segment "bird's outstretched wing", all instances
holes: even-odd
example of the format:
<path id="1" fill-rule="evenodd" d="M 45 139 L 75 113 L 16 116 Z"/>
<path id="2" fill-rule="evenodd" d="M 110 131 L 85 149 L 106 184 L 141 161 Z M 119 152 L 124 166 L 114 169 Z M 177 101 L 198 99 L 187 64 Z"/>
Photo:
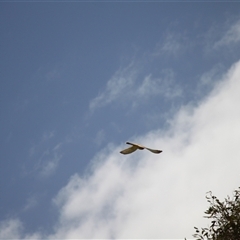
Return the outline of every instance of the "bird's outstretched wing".
<path id="1" fill-rule="evenodd" d="M 137 150 L 138 148 L 139 147 L 132 145 L 134 146 L 132 146 L 121 151 L 120 152 L 120 153 L 125 154 L 129 154 Z"/>
<path id="2" fill-rule="evenodd" d="M 137 149 L 141 150 L 146 149 L 152 152 L 153 153 L 158 154 L 162 152 L 162 150 L 159 150 L 148 148 L 139 144 L 128 142 L 125 143 L 131 145 L 132 145 L 132 146 L 128 148 L 121 151 L 120 153 L 125 154 L 129 154 L 137 150 Z"/>
<path id="3" fill-rule="evenodd" d="M 152 149 L 146 147 L 144 148 L 152 152 L 153 153 L 158 154 L 162 152 L 162 150 Z"/>
<path id="4" fill-rule="evenodd" d="M 137 149 L 143 150 L 145 147 L 139 144 L 128 142 L 125 143 L 136 147 L 137 147 Z"/>

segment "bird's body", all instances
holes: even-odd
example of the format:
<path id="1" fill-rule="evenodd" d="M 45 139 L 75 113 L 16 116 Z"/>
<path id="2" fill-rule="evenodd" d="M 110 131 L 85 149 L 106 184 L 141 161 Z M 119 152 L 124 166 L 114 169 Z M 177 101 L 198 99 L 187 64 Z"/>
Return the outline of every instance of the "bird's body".
<path id="1" fill-rule="evenodd" d="M 152 152 L 153 153 L 158 154 L 162 152 L 162 150 L 159 150 L 148 148 L 139 144 L 128 142 L 125 143 L 130 145 L 132 146 L 128 148 L 121 151 L 120 152 L 120 153 L 125 154 L 129 154 L 139 149 L 140 150 L 146 149 Z"/>

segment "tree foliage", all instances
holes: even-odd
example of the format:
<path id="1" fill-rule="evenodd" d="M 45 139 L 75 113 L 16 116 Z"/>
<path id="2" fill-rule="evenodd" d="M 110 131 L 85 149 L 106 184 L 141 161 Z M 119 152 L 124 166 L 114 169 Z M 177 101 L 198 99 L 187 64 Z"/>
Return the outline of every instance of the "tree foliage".
<path id="1" fill-rule="evenodd" d="M 196 232 L 193 236 L 197 240 L 240 240 L 240 187 L 236 190 L 235 190 L 232 199 L 228 195 L 223 202 L 219 201 L 219 200 L 216 196 L 212 195 L 212 192 L 208 192 L 206 197 L 210 205 L 206 212 L 205 211 L 206 216 L 204 217 L 211 219 L 211 225 L 207 228 L 200 228 L 194 227 Z"/>

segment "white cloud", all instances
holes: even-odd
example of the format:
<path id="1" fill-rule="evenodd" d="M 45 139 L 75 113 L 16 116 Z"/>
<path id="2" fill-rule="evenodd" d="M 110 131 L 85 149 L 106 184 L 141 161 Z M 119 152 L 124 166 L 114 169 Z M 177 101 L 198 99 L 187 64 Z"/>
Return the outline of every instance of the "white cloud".
<path id="1" fill-rule="evenodd" d="M 27 211 L 35 207 L 38 203 L 37 198 L 34 196 L 32 196 L 28 198 L 25 206 L 23 209 L 23 211 Z"/>
<path id="2" fill-rule="evenodd" d="M 196 106 L 185 106 L 177 113 L 168 130 L 158 130 L 150 132 L 146 135 L 137 137 L 133 140 L 150 147 L 163 149 L 163 154 L 155 155 L 147 151 L 140 151 L 128 156 L 119 154 L 120 148 L 112 145 L 97 154 L 93 162 L 91 174 L 82 177 L 77 174 L 73 175 L 66 186 L 61 190 L 54 200 L 59 209 L 59 220 L 55 227 L 54 232 L 45 238 L 51 239 L 112 238 L 143 238 L 147 239 L 154 238 L 162 239 L 191 237 L 194 232 L 193 226 L 204 227 L 207 221 L 202 217 L 208 205 L 205 198 L 205 193 L 210 190 L 221 199 L 225 197 L 239 186 L 240 152 L 239 144 L 240 134 L 240 110 L 238 106 L 240 101 L 240 62 L 238 62 L 226 73 L 208 96 Z M 7 232 L 11 235 L 11 231 Z"/>
<path id="3" fill-rule="evenodd" d="M 0 239 L 28 239 L 26 240 L 32 239 L 36 240 L 37 239 L 43 239 L 43 235 L 40 233 L 36 232 L 32 234 L 24 234 L 24 227 L 22 223 L 19 219 L 15 218 L 11 218 L 13 219 L 10 219 L 0 222 Z"/>
<path id="4" fill-rule="evenodd" d="M 216 86 L 209 96 L 202 101 L 198 106 L 183 107 L 173 120 L 168 131 L 156 130 L 134 140 L 149 146 L 163 149 L 163 153 L 159 155 L 154 155 L 148 152 L 140 152 L 125 156 L 119 154 L 120 147 L 110 149 L 98 154 L 95 159 L 95 165 L 90 175 L 84 178 L 76 174 L 70 180 L 67 186 L 63 188 L 55 199 L 60 211 L 60 218 L 54 234 L 49 237 L 54 238 L 179 238 L 190 237 L 194 232 L 193 226 L 203 226 L 206 222 L 202 217 L 207 207 L 207 203 L 205 199 L 205 193 L 211 189 L 219 198 L 224 198 L 239 186 L 240 152 L 239 146 L 240 132 L 240 110 L 238 106 L 240 99 L 240 62 L 237 62 Z"/>
<path id="5" fill-rule="evenodd" d="M 106 88 L 95 98 L 90 102 L 89 109 L 93 111 L 98 108 L 103 107 L 114 102 L 126 103 L 129 105 L 136 106 L 140 103 L 146 103 L 146 99 L 151 98 L 156 96 L 169 99 L 181 96 L 182 92 L 181 88 L 174 81 L 174 74 L 172 70 L 168 69 L 163 69 L 160 78 L 155 78 L 150 74 L 144 76 L 140 76 L 140 70 L 136 63 L 132 62 L 129 66 L 124 69 L 119 69 L 114 75 L 107 83 Z M 131 102 L 131 104 L 128 103 Z"/>
<path id="6" fill-rule="evenodd" d="M 59 151 L 61 144 L 62 143 L 58 143 L 53 149 L 49 151 L 50 150 L 45 151 L 42 156 L 40 161 L 41 163 L 40 169 L 40 173 L 41 177 L 48 177 L 54 173 L 57 167 L 62 156 L 59 152 Z"/>
<path id="7" fill-rule="evenodd" d="M 132 68 L 133 64 L 132 62 L 130 65 L 123 69 L 119 69 L 114 75 L 107 83 L 105 90 L 101 93 L 95 98 L 91 101 L 89 106 L 90 110 L 95 110 L 96 108 L 104 106 L 114 101 L 120 97 L 126 90 L 127 92 L 129 88 L 132 88 L 132 86 L 136 78 L 136 73 L 134 69 Z"/>
<path id="8" fill-rule="evenodd" d="M 29 151 L 29 155 L 31 160 L 29 163 L 29 165 L 33 163 L 33 167 L 32 164 L 30 168 L 28 171 L 29 166 L 24 168 L 26 172 L 24 173 L 27 174 L 32 173 L 32 171 L 36 171 L 39 177 L 44 178 L 51 176 L 56 170 L 60 161 L 62 157 L 61 150 L 63 143 L 59 143 L 55 145 L 52 145 L 55 147 L 51 147 L 47 146 L 50 145 L 49 140 L 55 135 L 52 132 L 48 134 L 44 134 L 41 141 L 37 144 L 35 144 L 31 147 Z"/>
<path id="9" fill-rule="evenodd" d="M 55 136 L 55 135 L 54 131 L 50 131 L 52 132 L 44 132 L 43 136 L 42 137 L 42 141 L 47 141 Z"/>
<path id="10" fill-rule="evenodd" d="M 137 99 L 147 98 L 151 96 L 158 95 L 162 96 L 169 99 L 177 97 L 180 97 L 182 94 L 182 89 L 177 86 L 175 86 L 175 84 L 173 80 L 174 74 L 171 70 L 166 70 L 162 72 L 164 76 L 163 78 L 154 78 L 153 79 L 151 75 L 146 76 L 143 80 L 141 84 L 137 87 L 134 95 L 135 95 Z"/>
<path id="11" fill-rule="evenodd" d="M 12 219 L 8 220 L 5 221 L 1 222 L 0 223 L 0 239 L 19 239 L 20 237 L 20 233 L 22 230 L 22 224 L 20 220 L 16 219 Z"/>
<path id="12" fill-rule="evenodd" d="M 221 46 L 226 46 L 234 44 L 240 42 L 240 20 L 239 20 L 230 27 L 224 34 L 221 39 L 214 44 L 214 47 L 217 48 Z"/>
<path id="13" fill-rule="evenodd" d="M 174 32 L 168 32 L 163 40 L 158 43 L 153 54 L 153 56 L 161 56 L 166 54 L 172 56 L 176 56 L 185 48 L 183 42 L 185 37 L 183 33 L 181 33 L 181 35 L 173 33 Z"/>
<path id="14" fill-rule="evenodd" d="M 54 200 L 59 209 L 59 219 L 52 234 L 44 237 L 50 239 L 111 238 L 137 238 L 146 239 L 155 238 L 162 239 L 191 237 L 194 232 L 193 226 L 204 227 L 207 222 L 203 217 L 208 205 L 205 198 L 206 192 L 211 190 L 217 196 L 222 199 L 228 195 L 239 186 L 240 152 L 239 146 L 240 132 L 240 109 L 238 105 L 240 101 L 240 62 L 238 62 L 223 76 L 221 81 L 207 97 L 197 106 L 187 106 L 182 108 L 172 121 L 168 130 L 155 130 L 144 136 L 140 136 L 133 140 L 155 148 L 162 148 L 164 152 L 159 155 L 154 155 L 147 151 L 140 151 L 128 156 L 119 154 L 120 147 L 110 145 L 94 157 L 91 173 L 82 177 L 77 174 L 73 175 L 66 186 L 61 190 Z M 17 236 L 21 228 L 20 221 L 10 221 L 1 224 L 1 237 Z M 36 233 L 35 236 L 39 238 L 40 234 Z"/>

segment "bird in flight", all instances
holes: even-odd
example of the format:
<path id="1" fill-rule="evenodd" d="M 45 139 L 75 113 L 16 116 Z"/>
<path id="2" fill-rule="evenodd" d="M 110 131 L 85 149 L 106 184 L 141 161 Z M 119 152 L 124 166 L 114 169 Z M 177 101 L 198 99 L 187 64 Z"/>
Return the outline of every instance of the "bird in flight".
<path id="1" fill-rule="evenodd" d="M 137 149 L 141 150 L 146 149 L 152 152 L 153 153 L 158 154 L 162 152 L 162 150 L 158 150 L 149 148 L 146 147 L 135 143 L 127 142 L 125 143 L 130 145 L 132 146 L 121 151 L 120 152 L 120 153 L 125 154 L 129 154 L 137 150 Z"/>

